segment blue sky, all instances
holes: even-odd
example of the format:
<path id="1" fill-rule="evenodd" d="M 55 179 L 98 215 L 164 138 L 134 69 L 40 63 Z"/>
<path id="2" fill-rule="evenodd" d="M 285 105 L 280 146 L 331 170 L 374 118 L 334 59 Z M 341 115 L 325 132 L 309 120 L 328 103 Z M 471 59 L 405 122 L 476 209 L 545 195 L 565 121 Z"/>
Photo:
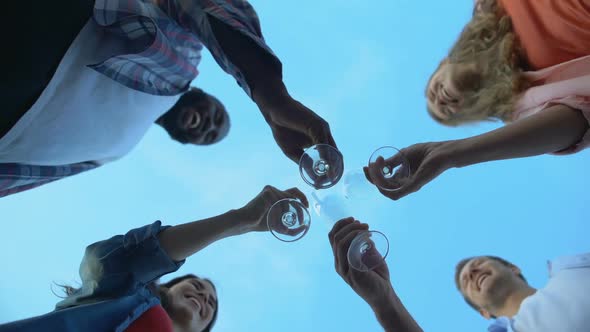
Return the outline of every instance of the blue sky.
<path id="1" fill-rule="evenodd" d="M 3 267 L 0 276 L 0 323 L 48 312 L 58 300 L 51 292 L 51 282 L 76 283 L 78 265 L 86 245 L 159 219 L 171 225 L 205 218 L 246 204 L 266 183 L 282 188 L 297 186 L 308 193 L 312 190 L 300 179 L 296 165 L 282 155 L 255 106 L 229 76 L 225 74 L 205 52 L 200 77 L 193 83 L 222 99 L 233 118 L 230 136 L 219 144 L 205 148 L 182 146 L 170 140 L 160 128 L 154 126 L 134 151 L 122 159 L 94 171 L 0 200 L 0 217 L 3 227 L 0 255 Z M 375 193 L 369 204 L 359 205 L 354 216 L 388 235 L 391 248 L 387 261 L 398 294 L 425 331 L 484 331 L 487 323 L 463 303 L 453 284 L 454 263 L 466 256 L 491 253 L 507 258 L 520 266 L 533 286 L 542 287 L 547 280 L 546 259 L 588 250 L 588 205 L 588 152 L 566 157 L 547 156 L 483 164 L 447 172 L 419 192 L 394 203 Z M 472 12 L 472 1 L 349 0 L 295 1 L 251 0 L 261 18 L 263 31 L 269 44 L 283 61 L 285 81 L 292 95 L 329 121 L 348 170 L 362 166 L 374 149 L 385 144 L 402 148 L 413 143 L 467 137 L 498 127 L 498 123 L 447 129 L 433 122 L 426 114 L 423 93 L 426 81 Z M 327 236 L 330 225 L 316 218 L 308 235 L 296 243 L 281 243 L 269 233 L 250 234 L 221 241 L 190 258 L 178 274 L 191 272 L 211 278 L 219 286 L 220 314 L 215 331 L 380 331 L 371 311 L 335 273 Z"/>

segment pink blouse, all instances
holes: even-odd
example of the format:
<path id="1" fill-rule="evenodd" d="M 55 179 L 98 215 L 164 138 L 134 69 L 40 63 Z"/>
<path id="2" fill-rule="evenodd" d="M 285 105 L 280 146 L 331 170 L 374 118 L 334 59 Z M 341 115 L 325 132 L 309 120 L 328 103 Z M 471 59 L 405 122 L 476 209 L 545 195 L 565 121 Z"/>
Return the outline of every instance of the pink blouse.
<path id="1" fill-rule="evenodd" d="M 543 69 L 542 70 L 526 72 L 524 74 L 529 81 L 533 83 L 533 86 L 524 92 L 516 103 L 512 121 L 533 115 L 555 104 L 562 104 L 578 110 L 582 112 L 590 124 L 590 55 L 579 58 Z M 581 141 L 566 149 L 558 152 L 555 154 L 570 154 L 578 152 L 590 146 L 590 130 L 586 132 Z"/>

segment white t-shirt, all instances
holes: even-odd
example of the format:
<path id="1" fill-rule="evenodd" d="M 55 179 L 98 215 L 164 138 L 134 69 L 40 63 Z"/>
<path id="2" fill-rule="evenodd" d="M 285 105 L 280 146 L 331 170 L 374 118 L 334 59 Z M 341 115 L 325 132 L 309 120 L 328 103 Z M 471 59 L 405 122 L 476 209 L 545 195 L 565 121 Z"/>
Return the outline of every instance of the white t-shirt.
<path id="1" fill-rule="evenodd" d="M 123 41 L 105 34 L 91 19 L 86 24 L 69 48 L 48 85 L 36 102 L 0 141 L 0 163 L 17 163 L 33 165 L 63 165 L 89 161 L 103 163 L 120 158 L 132 150 L 158 118 L 173 106 L 180 96 L 155 96 L 128 88 L 86 66 L 103 60 L 123 49 Z"/>
<path id="2" fill-rule="evenodd" d="M 518 313 L 511 319 L 504 317 L 500 318 L 489 331 L 528 332 L 590 332 L 590 253 L 578 255 L 559 258 L 550 263 L 550 278 L 546 286 L 524 300 L 521 305 Z"/>

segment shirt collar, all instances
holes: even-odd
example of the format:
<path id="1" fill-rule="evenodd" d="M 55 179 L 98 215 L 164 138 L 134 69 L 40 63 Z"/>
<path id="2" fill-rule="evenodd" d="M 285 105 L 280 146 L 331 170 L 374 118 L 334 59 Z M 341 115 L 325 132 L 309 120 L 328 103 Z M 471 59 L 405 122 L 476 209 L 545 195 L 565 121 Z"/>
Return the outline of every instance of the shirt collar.
<path id="1" fill-rule="evenodd" d="M 507 317 L 500 317 L 496 319 L 495 319 L 493 323 L 488 327 L 488 332 L 514 332 L 512 328 L 512 324 L 513 320 Z"/>
<path id="2" fill-rule="evenodd" d="M 581 254 L 570 256 L 563 256 L 556 259 L 552 261 L 547 262 L 549 272 L 549 276 L 552 277 L 562 270 L 580 268 L 586 267 L 590 267 L 590 253 Z"/>

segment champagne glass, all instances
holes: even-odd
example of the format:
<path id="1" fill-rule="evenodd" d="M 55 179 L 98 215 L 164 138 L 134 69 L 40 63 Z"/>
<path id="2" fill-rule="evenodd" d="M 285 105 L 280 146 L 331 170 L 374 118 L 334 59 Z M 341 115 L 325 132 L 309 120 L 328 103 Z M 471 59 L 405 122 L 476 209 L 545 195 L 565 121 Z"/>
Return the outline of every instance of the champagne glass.
<path id="1" fill-rule="evenodd" d="M 394 147 L 390 146 L 384 146 L 374 151 L 370 158 L 368 167 L 371 178 L 376 186 L 385 191 L 395 191 L 401 188 L 406 182 L 410 175 L 410 164 L 406 157 L 401 151 Z"/>
<path id="2" fill-rule="evenodd" d="M 299 240 L 308 232 L 311 222 L 311 218 L 309 213 L 305 206 L 298 199 L 283 199 L 274 203 L 269 210 L 267 214 L 267 225 L 272 235 L 278 239 L 285 242 L 293 242 Z"/>
<path id="3" fill-rule="evenodd" d="M 347 258 L 351 267 L 359 271 L 364 272 L 372 270 L 384 263 L 389 251 L 389 243 L 387 238 L 383 233 L 376 231 L 364 231 L 355 236 L 350 246 L 347 254 Z M 342 196 L 331 193 L 321 197 L 314 192 L 311 194 L 313 207 L 318 216 L 322 217 L 332 223 L 350 216 L 349 210 L 345 200 Z"/>
<path id="4" fill-rule="evenodd" d="M 299 165 L 300 174 L 305 182 L 316 189 L 324 189 L 332 187 L 339 181 L 342 176 L 344 168 L 343 156 L 339 150 L 327 144 L 317 144 L 305 150 L 305 151 L 300 160 Z"/>
<path id="5" fill-rule="evenodd" d="M 359 271 L 364 272 L 371 271 L 382 264 L 387 256 L 389 251 L 389 242 L 386 236 L 382 233 L 378 231 L 363 231 L 356 236 L 351 243 L 347 255 L 350 266 Z"/>

